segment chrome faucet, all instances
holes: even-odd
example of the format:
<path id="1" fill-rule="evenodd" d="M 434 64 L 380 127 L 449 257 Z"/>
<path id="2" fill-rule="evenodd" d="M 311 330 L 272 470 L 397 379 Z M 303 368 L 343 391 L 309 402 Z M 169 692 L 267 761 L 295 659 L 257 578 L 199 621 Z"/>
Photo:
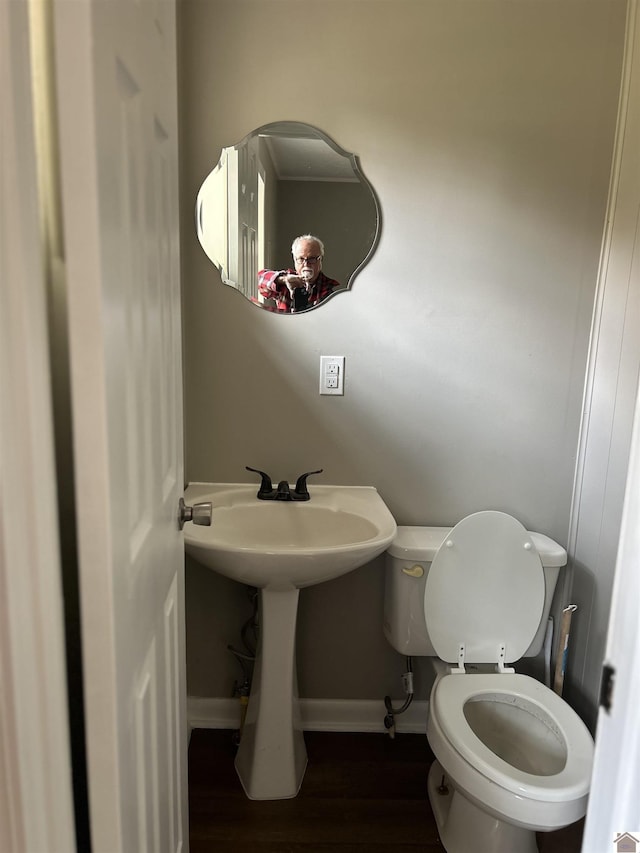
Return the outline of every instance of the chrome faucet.
<path id="1" fill-rule="evenodd" d="M 260 474 L 261 478 L 261 484 L 256 497 L 261 500 L 302 501 L 309 501 L 311 497 L 307 487 L 307 479 L 309 475 L 322 473 L 323 469 L 304 473 L 297 479 L 295 487 L 292 492 L 288 481 L 284 480 L 279 482 L 277 488 L 274 487 L 270 476 L 262 471 L 246 466 L 246 470 Z"/>

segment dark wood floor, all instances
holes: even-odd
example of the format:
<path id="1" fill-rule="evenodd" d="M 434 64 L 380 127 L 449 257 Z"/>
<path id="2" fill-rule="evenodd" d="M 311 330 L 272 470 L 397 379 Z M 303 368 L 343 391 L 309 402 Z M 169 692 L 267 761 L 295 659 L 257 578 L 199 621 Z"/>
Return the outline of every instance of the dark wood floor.
<path id="1" fill-rule="evenodd" d="M 400 734 L 393 740 L 385 734 L 363 734 L 312 732 L 305 733 L 309 762 L 300 792 L 295 799 L 272 801 L 252 801 L 246 798 L 233 766 L 235 754 L 232 731 L 197 729 L 192 732 L 189 756 L 190 853 L 319 853 L 443 853 L 427 798 L 426 785 L 428 768 L 433 758 L 424 735 Z M 580 853 L 582 823 L 558 832 L 539 834 L 540 853 Z M 476 853 L 492 853 L 479 848 Z"/>

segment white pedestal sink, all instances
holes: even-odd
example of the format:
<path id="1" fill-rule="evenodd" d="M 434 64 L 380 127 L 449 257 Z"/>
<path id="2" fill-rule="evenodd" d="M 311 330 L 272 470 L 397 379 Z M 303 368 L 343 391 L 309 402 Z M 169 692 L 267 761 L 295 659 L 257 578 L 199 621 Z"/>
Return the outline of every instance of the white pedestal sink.
<path id="1" fill-rule="evenodd" d="M 386 550 L 396 532 L 396 522 L 374 487 L 311 486 L 309 502 L 265 501 L 257 499 L 257 484 L 191 483 L 185 491 L 186 504 L 210 501 L 213 505 L 211 527 L 185 527 L 185 551 L 203 565 L 227 577 L 260 589 L 260 635 L 247 714 L 235 765 L 246 794 L 250 799 L 276 799 L 296 797 L 303 779 L 307 758 L 298 709 L 295 637 L 299 589 L 334 578 L 358 568 Z"/>

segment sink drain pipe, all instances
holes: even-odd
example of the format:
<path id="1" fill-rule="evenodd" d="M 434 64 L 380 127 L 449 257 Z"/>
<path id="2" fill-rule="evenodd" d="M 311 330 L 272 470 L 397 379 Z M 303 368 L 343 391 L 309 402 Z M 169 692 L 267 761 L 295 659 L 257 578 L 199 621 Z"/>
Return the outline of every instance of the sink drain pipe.
<path id="1" fill-rule="evenodd" d="M 247 595 L 252 604 L 252 615 L 243 625 L 241 631 L 241 638 L 246 651 L 242 652 L 228 643 L 227 648 L 234 656 L 242 669 L 243 678 L 240 683 L 236 680 L 234 686 L 233 695 L 239 697 L 240 703 L 240 720 L 239 729 L 234 733 L 233 738 L 235 745 L 239 745 L 242 736 L 248 705 L 259 631 L 258 614 L 258 589 L 247 585 L 246 589 Z M 253 638 L 247 638 L 250 631 Z"/>
<path id="2" fill-rule="evenodd" d="M 384 719 L 384 725 L 389 735 L 393 739 L 395 736 L 395 717 L 405 712 L 412 703 L 414 694 L 412 664 L 412 660 L 409 655 L 406 659 L 407 665 L 407 670 L 402 676 L 402 682 L 407 697 L 403 704 L 398 708 L 393 707 L 391 698 L 388 696 L 384 696 L 384 702 L 387 713 Z"/>

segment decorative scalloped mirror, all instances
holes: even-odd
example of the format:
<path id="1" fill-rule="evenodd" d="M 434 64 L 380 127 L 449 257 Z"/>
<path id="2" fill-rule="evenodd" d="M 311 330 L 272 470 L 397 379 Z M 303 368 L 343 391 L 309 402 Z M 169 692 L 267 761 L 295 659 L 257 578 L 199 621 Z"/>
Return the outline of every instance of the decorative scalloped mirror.
<path id="1" fill-rule="evenodd" d="M 259 272 L 293 270 L 292 243 L 297 236 L 312 234 L 322 241 L 325 251 L 319 264 L 322 274 L 338 284 L 330 289 L 328 299 L 349 290 L 357 274 L 371 257 L 378 239 L 380 224 L 379 206 L 373 189 L 362 173 L 355 154 L 347 152 L 315 127 L 297 122 L 278 122 L 265 125 L 252 132 L 237 145 L 223 149 L 218 163 L 205 179 L 198 194 L 196 206 L 197 234 L 204 251 L 219 271 L 223 282 L 239 291 L 258 306 L 283 313 L 292 313 L 258 290 Z M 306 310 L 311 310 L 325 303 L 324 299 Z"/>

